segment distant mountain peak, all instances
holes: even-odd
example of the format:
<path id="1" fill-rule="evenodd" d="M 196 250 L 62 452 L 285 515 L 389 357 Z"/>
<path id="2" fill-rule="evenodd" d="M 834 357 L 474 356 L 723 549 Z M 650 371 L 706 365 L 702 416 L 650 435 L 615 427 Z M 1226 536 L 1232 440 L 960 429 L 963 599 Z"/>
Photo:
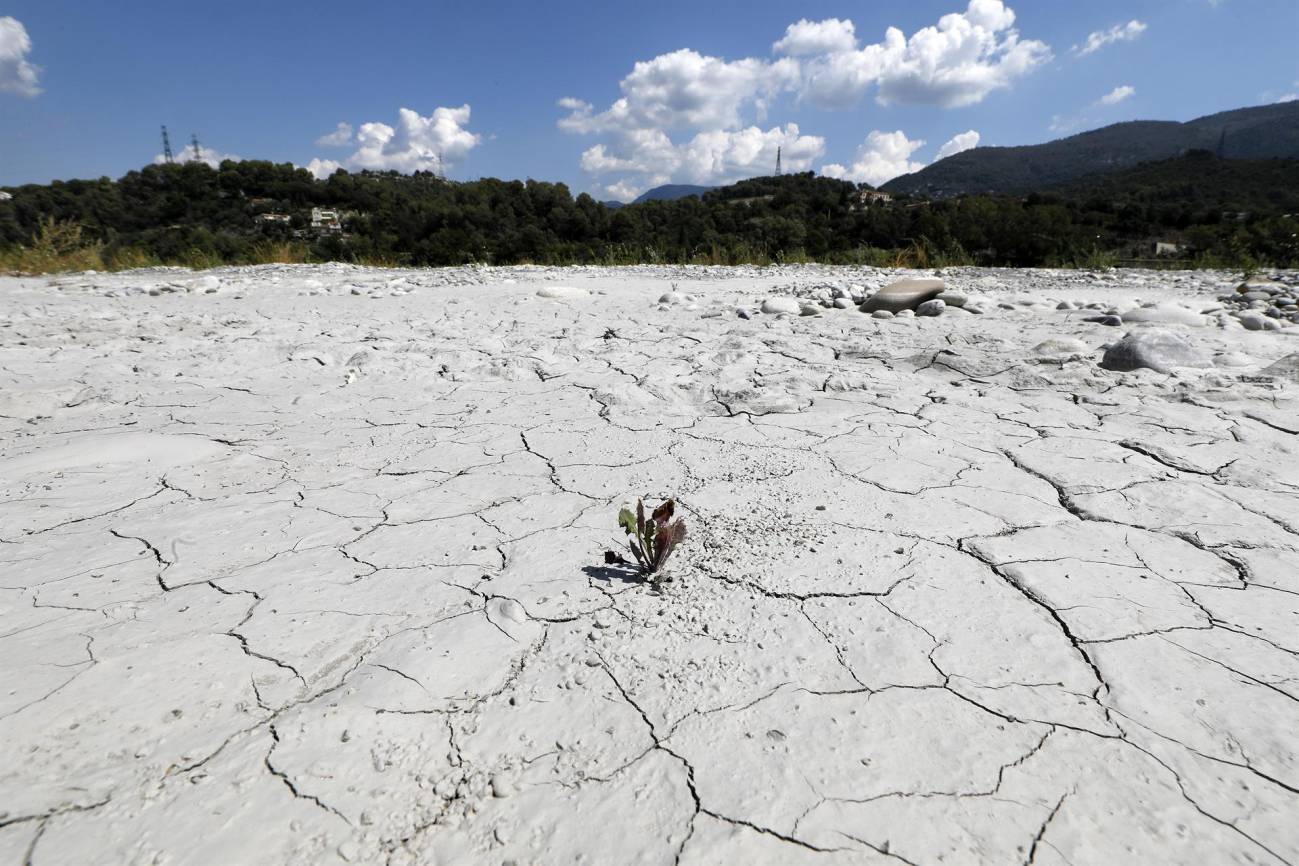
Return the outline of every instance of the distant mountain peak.
<path id="1" fill-rule="evenodd" d="M 707 186 L 676 184 L 667 184 L 645 191 L 632 202 L 637 205 L 648 201 L 667 200 L 674 200 L 691 196 L 701 196 L 705 193 L 717 188 L 713 186 Z"/>

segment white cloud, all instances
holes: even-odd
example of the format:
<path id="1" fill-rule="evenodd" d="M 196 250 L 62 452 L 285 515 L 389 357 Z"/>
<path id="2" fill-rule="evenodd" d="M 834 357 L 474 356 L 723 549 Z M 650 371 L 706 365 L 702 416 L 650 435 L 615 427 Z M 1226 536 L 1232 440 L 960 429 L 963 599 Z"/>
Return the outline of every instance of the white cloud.
<path id="1" fill-rule="evenodd" d="M 936 161 L 956 154 L 977 147 L 981 139 L 980 132 L 970 130 L 953 137 L 940 148 L 936 156 Z"/>
<path id="2" fill-rule="evenodd" d="M 910 159 L 913 153 L 925 145 L 925 140 L 909 140 L 903 131 L 890 132 L 872 131 L 858 149 L 853 164 L 848 167 L 836 163 L 823 166 L 820 172 L 825 176 L 845 180 L 868 183 L 874 186 L 878 186 L 898 176 L 924 169 L 925 163 Z"/>
<path id="3" fill-rule="evenodd" d="M 783 38 L 773 44 L 772 48 L 775 53 L 795 57 L 852 51 L 856 49 L 855 26 L 851 20 L 830 19 L 817 22 L 801 19 L 797 23 L 789 25 Z"/>
<path id="4" fill-rule="evenodd" d="M 404 173 L 419 171 L 436 171 L 459 164 L 482 140 L 482 136 L 467 130 L 471 109 L 467 104 L 456 108 L 438 107 L 427 118 L 410 109 L 400 108 L 396 127 L 380 122 L 363 123 L 354 132 L 349 123 L 340 123 L 334 132 L 316 141 L 319 146 L 336 146 L 354 142 L 357 149 L 342 162 L 315 158 L 306 167 L 318 177 L 327 176 L 339 167 L 362 170 L 393 170 Z"/>
<path id="5" fill-rule="evenodd" d="M 23 24 L 10 16 L 0 16 L 0 93 L 9 92 L 28 97 L 34 97 L 40 93 L 42 89 L 38 86 L 39 68 L 27 61 L 27 56 L 32 50 L 32 42 Z"/>
<path id="6" fill-rule="evenodd" d="M 605 195 L 610 199 L 625 202 L 630 202 L 639 196 L 645 189 L 626 180 L 623 180 L 616 183 L 604 186 L 603 189 Z"/>
<path id="7" fill-rule="evenodd" d="M 351 143 L 353 134 L 353 128 L 349 123 L 343 122 L 339 122 L 334 131 L 316 139 L 315 144 L 321 147 L 340 147 L 345 146 Z"/>
<path id="8" fill-rule="evenodd" d="M 1051 49 L 1038 40 L 1021 40 L 1014 26 L 1015 13 L 1000 0 L 970 0 L 964 13 L 944 14 L 936 25 L 920 29 L 909 38 L 897 27 L 888 28 L 883 41 L 854 50 L 830 51 L 804 60 L 799 95 L 822 107 L 843 107 L 855 103 L 872 85 L 877 86 L 876 100 L 881 104 L 916 104 L 956 107 L 979 103 L 993 91 L 1007 87 L 1051 58 Z"/>
<path id="9" fill-rule="evenodd" d="M 773 63 L 753 58 L 729 61 L 683 49 L 635 64 L 632 72 L 619 83 L 623 95 L 605 111 L 597 114 L 589 103 L 570 97 L 560 100 L 559 105 L 570 113 L 559 121 L 560 128 L 575 133 L 622 131 L 628 129 L 727 129 L 742 125 L 741 112 L 752 104 L 762 116 L 770 98 L 792 86 L 797 79 L 798 61 L 783 59 Z"/>
<path id="10" fill-rule="evenodd" d="M 1132 97 L 1136 92 L 1134 87 L 1127 85 L 1122 85 L 1115 88 L 1097 101 L 1096 105 L 1101 106 L 1114 106 Z"/>
<path id="11" fill-rule="evenodd" d="M 187 145 L 174 152 L 174 163 L 202 162 L 213 168 L 218 168 L 221 162 L 227 160 L 239 161 L 243 158 L 236 154 L 222 153 L 214 149 L 200 145 L 197 155 L 192 145 Z M 157 154 L 153 160 L 154 164 L 164 164 L 166 160 L 165 154 Z"/>
<path id="12" fill-rule="evenodd" d="M 1148 25 L 1143 22 L 1134 19 L 1125 24 L 1116 25 L 1106 30 L 1092 32 L 1081 46 L 1074 46 L 1073 50 L 1079 56 L 1087 56 L 1110 44 L 1135 40 L 1146 30 Z"/>
<path id="13" fill-rule="evenodd" d="M 618 137 L 611 143 L 596 144 L 583 153 L 580 162 L 583 171 L 596 177 L 612 174 L 629 175 L 605 187 L 612 195 L 615 187 L 624 191 L 644 188 L 674 181 L 698 184 L 721 184 L 752 176 L 773 174 L 779 147 L 784 168 L 791 172 L 808 171 L 825 150 L 824 138 L 802 134 L 797 124 L 764 130 L 756 126 L 735 130 L 706 130 L 677 145 L 662 130 L 636 130 Z"/>
<path id="14" fill-rule="evenodd" d="M 1013 10 L 1001 0 L 968 0 L 964 12 L 943 15 L 936 25 L 920 29 L 909 38 L 899 29 L 890 27 L 883 42 L 859 46 L 854 22 L 835 18 L 792 23 L 771 47 L 778 57 L 729 60 L 683 49 L 640 62 L 619 82 L 620 96 L 603 110 L 583 99 L 570 96 L 557 102 L 564 113 L 557 125 L 567 132 L 601 137 L 580 156 L 584 172 L 604 179 L 604 189 L 626 183 L 623 190 L 668 180 L 714 184 L 743 176 L 743 172 L 767 174 L 774 169 L 776 147 L 781 147 L 784 166 L 795 172 L 810 166 L 825 148 L 822 138 L 800 134 L 796 125 L 764 129 L 766 115 L 779 98 L 790 93 L 824 108 L 851 105 L 875 87 L 877 102 L 953 106 L 973 105 L 1049 60 L 1052 52 L 1044 42 L 1020 39 Z M 949 143 L 953 148 L 963 146 L 963 139 Z"/>
<path id="15" fill-rule="evenodd" d="M 1299 92 L 1293 92 L 1291 93 L 1284 94 L 1276 100 L 1277 104 L 1299 101 Z"/>
<path id="16" fill-rule="evenodd" d="M 318 179 L 322 180 L 330 176 L 342 166 L 338 161 L 314 158 L 304 167 Z"/>

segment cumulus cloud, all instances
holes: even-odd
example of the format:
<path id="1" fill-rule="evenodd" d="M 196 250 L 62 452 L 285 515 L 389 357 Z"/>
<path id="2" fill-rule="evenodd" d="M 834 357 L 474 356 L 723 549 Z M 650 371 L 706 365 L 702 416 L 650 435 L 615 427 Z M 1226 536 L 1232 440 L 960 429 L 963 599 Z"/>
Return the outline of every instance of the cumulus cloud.
<path id="1" fill-rule="evenodd" d="M 797 81 L 798 63 L 788 58 L 773 63 L 751 58 L 729 61 L 683 49 L 635 64 L 632 72 L 620 82 L 621 97 L 603 112 L 595 113 L 592 104 L 571 97 L 560 100 L 559 105 L 570 113 L 559 121 L 560 128 L 575 133 L 620 131 L 631 128 L 688 129 L 727 129 L 741 125 L 742 112 L 752 105 L 760 116 L 764 114 L 768 100 Z"/>
<path id="2" fill-rule="evenodd" d="M 23 24 L 14 18 L 7 16 L 0 16 L 0 92 L 8 92 L 28 97 L 34 97 L 42 91 L 38 85 L 39 68 L 28 61 L 27 57 L 32 51 L 32 42 Z"/>
<path id="3" fill-rule="evenodd" d="M 789 25 L 783 38 L 773 44 L 772 48 L 775 53 L 795 57 L 835 53 L 851 51 L 856 49 L 855 26 L 851 20 L 830 19 L 814 22 L 801 18 L 797 23 Z"/>
<path id="4" fill-rule="evenodd" d="M 482 142 L 482 136 L 467 129 L 472 108 L 467 104 L 457 108 L 439 107 L 426 117 L 411 109 L 400 108 L 395 126 L 380 122 L 366 122 L 355 129 L 348 123 L 341 121 L 333 132 L 316 140 L 318 146 L 343 146 L 354 143 L 356 150 L 343 161 L 315 158 L 305 167 L 318 177 L 326 177 L 340 167 L 359 170 L 393 170 L 404 173 L 419 171 L 437 171 L 459 164 Z"/>
<path id="5" fill-rule="evenodd" d="M 964 151 L 977 147 L 981 139 L 980 132 L 970 130 L 955 136 L 946 142 L 939 150 L 936 156 L 937 161 Z"/>
<path id="6" fill-rule="evenodd" d="M 925 163 L 911 160 L 912 154 L 925 145 L 925 140 L 910 140 L 903 131 L 883 132 L 877 130 L 869 133 L 865 141 L 858 149 L 853 164 L 847 167 L 834 163 L 823 166 L 821 172 L 824 176 L 857 182 L 863 182 L 878 186 L 898 176 L 924 169 Z"/>
<path id="7" fill-rule="evenodd" d="M 239 161 L 243 158 L 236 154 L 228 153 L 222 153 L 212 148 L 201 145 L 197 154 L 192 145 L 186 145 L 174 153 L 174 163 L 202 162 L 213 168 L 219 167 L 220 163 L 226 160 Z M 164 164 L 166 160 L 165 154 L 159 153 L 153 159 L 154 164 Z"/>
<path id="8" fill-rule="evenodd" d="M 726 183 L 746 177 L 773 173 L 779 147 L 783 166 L 790 172 L 807 171 L 824 152 L 825 142 L 821 137 L 802 134 L 796 123 L 764 130 L 756 126 L 735 130 L 706 130 L 677 145 L 661 130 L 635 130 L 608 143 L 596 144 L 582 154 L 580 164 L 584 172 L 596 177 L 619 173 L 629 175 L 605 186 L 606 192 L 619 200 L 632 198 L 645 188 L 673 181 L 701 184 Z"/>
<path id="9" fill-rule="evenodd" d="M 342 166 L 339 162 L 332 160 L 314 158 L 304 167 L 317 179 L 322 180 L 330 176 Z"/>
<path id="10" fill-rule="evenodd" d="M 1114 88 L 1113 90 L 1103 96 L 1097 101 L 1096 105 L 1101 106 L 1111 106 L 1116 105 L 1132 97 L 1136 92 L 1134 87 L 1127 85 L 1123 85 Z"/>
<path id="11" fill-rule="evenodd" d="M 627 180 L 623 180 L 603 187 L 604 194 L 610 199 L 625 202 L 630 202 L 639 196 L 647 188 L 634 184 Z"/>
<path id="12" fill-rule="evenodd" d="M 1037 40 L 1022 40 L 1014 27 L 1015 13 L 1000 0 L 970 0 L 965 12 L 943 15 L 936 25 L 922 28 L 908 38 L 899 28 L 889 27 L 883 41 L 855 49 L 830 51 L 803 59 L 799 94 L 822 107 L 842 107 L 853 104 L 872 86 L 877 87 L 876 101 L 882 104 L 914 104 L 956 107 L 979 103 L 995 90 L 1003 89 L 1052 58 L 1049 46 Z"/>
<path id="13" fill-rule="evenodd" d="M 343 122 L 339 122 L 334 131 L 316 139 L 315 144 L 321 147 L 342 147 L 351 143 L 353 134 L 353 128 L 350 123 Z"/>
<path id="14" fill-rule="evenodd" d="M 1091 32 L 1081 46 L 1074 46 L 1073 50 L 1079 56 L 1087 56 L 1110 44 L 1135 40 L 1146 30 L 1148 25 L 1135 19 L 1124 24 L 1116 25 L 1106 30 Z"/>
<path id="15" fill-rule="evenodd" d="M 813 161 L 825 144 L 819 137 L 788 132 L 797 126 L 764 128 L 768 111 L 787 94 L 825 108 L 849 106 L 873 89 L 880 104 L 918 104 L 951 107 L 975 104 L 1051 59 L 1051 50 L 1044 42 L 1020 39 L 1014 11 L 1001 0 L 968 0 L 964 11 L 942 16 L 937 23 L 908 35 L 890 27 L 882 42 L 860 45 L 853 21 L 834 18 L 793 22 L 772 46 L 775 57 L 730 60 L 683 49 L 640 62 L 619 82 L 620 96 L 604 109 L 573 95 L 560 100 L 559 128 L 574 134 L 599 136 L 601 140 L 583 152 L 580 165 L 588 174 L 601 178 L 606 191 L 622 182 L 624 192 L 644 184 L 672 180 L 706 183 L 727 181 L 745 171 L 768 173 L 774 168 L 774 149 L 781 146 L 784 165 L 794 172 Z M 636 176 L 608 179 L 614 173 Z M 951 142 L 955 149 L 969 139 Z"/>
<path id="16" fill-rule="evenodd" d="M 1284 94 L 1276 100 L 1277 104 L 1299 101 L 1299 92 L 1293 92 L 1291 93 Z"/>

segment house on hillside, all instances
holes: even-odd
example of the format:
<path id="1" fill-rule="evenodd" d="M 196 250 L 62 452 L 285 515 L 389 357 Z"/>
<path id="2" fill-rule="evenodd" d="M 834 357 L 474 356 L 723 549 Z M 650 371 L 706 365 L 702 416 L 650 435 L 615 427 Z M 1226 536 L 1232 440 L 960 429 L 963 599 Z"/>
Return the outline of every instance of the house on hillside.
<path id="1" fill-rule="evenodd" d="M 0 201 L 11 200 L 13 197 L 9 192 L 0 191 Z"/>
<path id="2" fill-rule="evenodd" d="M 291 221 L 290 215 L 281 213 L 269 212 L 258 214 L 254 218 L 254 222 L 260 227 L 264 227 L 272 225 L 289 225 Z"/>
<path id="3" fill-rule="evenodd" d="M 342 232 L 342 226 L 340 213 L 334 209 L 314 207 L 311 213 L 311 230 L 324 234 L 338 234 Z"/>
<path id="4" fill-rule="evenodd" d="M 852 210 L 863 210 L 875 204 L 884 204 L 892 201 L 892 197 L 889 193 L 878 190 L 866 188 L 858 189 L 853 197 L 851 203 Z"/>
<path id="5" fill-rule="evenodd" d="M 1155 241 L 1153 244 L 1153 253 L 1156 257 L 1165 256 L 1173 256 L 1178 255 L 1186 251 L 1187 247 L 1182 244 L 1167 242 Z"/>

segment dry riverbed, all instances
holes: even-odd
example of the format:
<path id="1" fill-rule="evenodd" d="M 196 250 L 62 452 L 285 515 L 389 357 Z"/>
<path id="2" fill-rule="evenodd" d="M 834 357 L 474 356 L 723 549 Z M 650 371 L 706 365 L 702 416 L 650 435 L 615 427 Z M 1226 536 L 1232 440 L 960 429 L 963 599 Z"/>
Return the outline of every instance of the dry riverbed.
<path id="1" fill-rule="evenodd" d="M 938 317 L 875 318 L 854 308 L 862 295 L 904 274 L 832 267 L 379 270 L 326 265 L 0 279 L 0 740 L 0 864 L 1012 864 L 1299 864 L 1299 364 L 1299 326 L 1251 330 L 1223 304 L 1239 274 L 956 270 L 943 273 L 953 301 Z M 659 591 L 600 558 L 618 540 L 617 509 L 635 496 L 676 496 L 690 532 Z M 1169 335 L 1199 366 L 1117 371 L 1101 367 L 1105 344 L 1154 330 Z"/>

